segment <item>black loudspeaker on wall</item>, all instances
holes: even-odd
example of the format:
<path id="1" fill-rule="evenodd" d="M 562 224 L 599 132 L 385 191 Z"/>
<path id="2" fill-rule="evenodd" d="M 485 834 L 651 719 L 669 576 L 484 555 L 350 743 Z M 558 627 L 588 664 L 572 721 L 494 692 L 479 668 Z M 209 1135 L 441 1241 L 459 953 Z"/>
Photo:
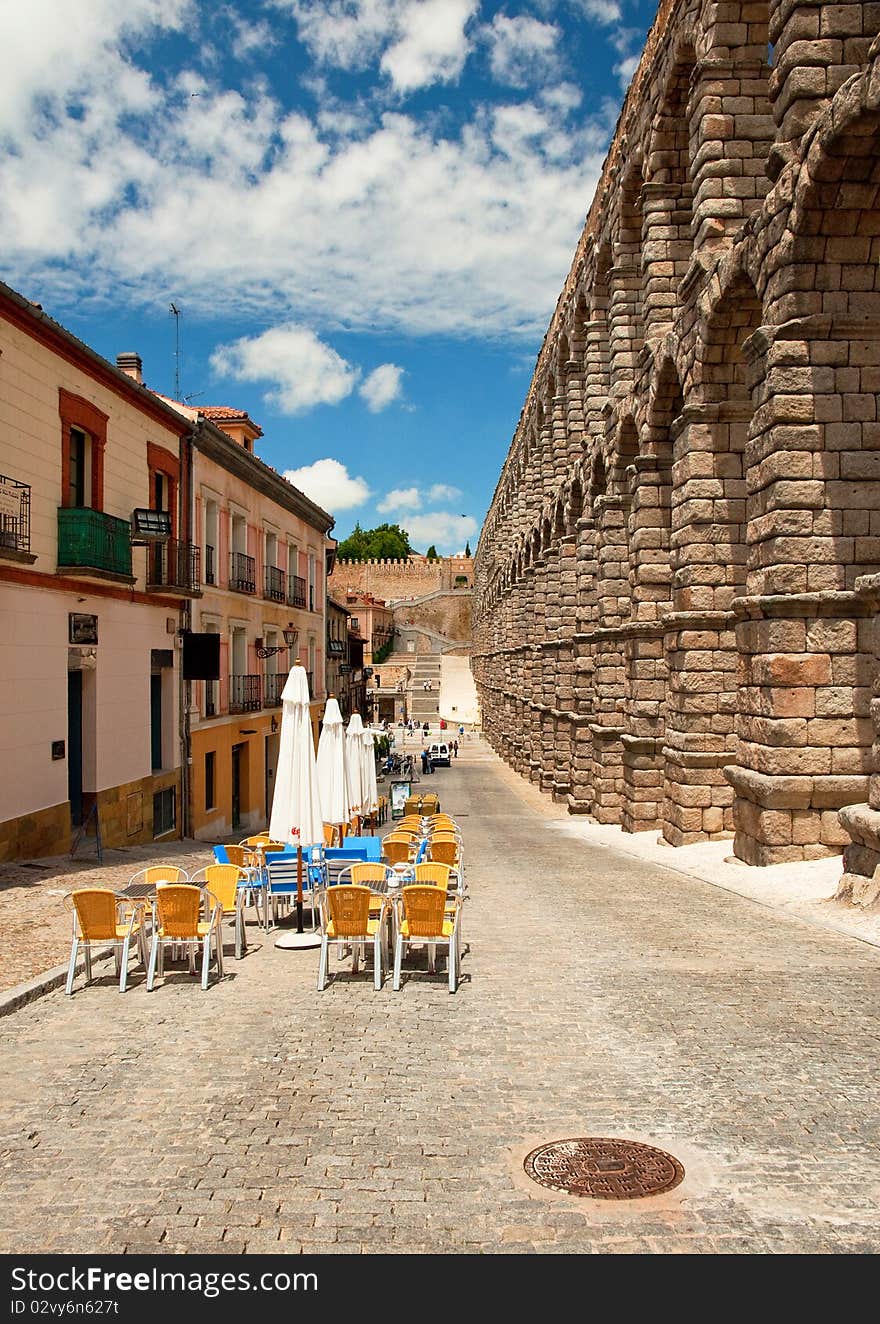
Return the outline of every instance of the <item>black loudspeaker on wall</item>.
<path id="1" fill-rule="evenodd" d="M 216 633 L 202 633 L 183 631 L 183 668 L 182 672 L 184 680 L 220 680 L 220 635 Z"/>

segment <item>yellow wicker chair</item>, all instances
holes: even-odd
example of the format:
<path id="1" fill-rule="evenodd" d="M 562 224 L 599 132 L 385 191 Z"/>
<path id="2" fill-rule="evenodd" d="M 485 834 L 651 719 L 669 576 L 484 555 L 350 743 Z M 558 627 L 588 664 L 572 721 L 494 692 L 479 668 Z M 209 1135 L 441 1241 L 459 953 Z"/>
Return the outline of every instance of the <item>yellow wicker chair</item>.
<path id="1" fill-rule="evenodd" d="M 144 868 L 130 878 L 129 885 L 136 884 L 144 884 L 154 887 L 160 884 L 175 883 L 187 883 L 189 874 L 182 867 L 158 864 Z"/>
<path id="2" fill-rule="evenodd" d="M 327 889 L 326 896 L 327 913 L 323 918 L 321 948 L 317 985 L 318 991 L 323 991 L 327 984 L 330 941 L 336 941 L 352 948 L 352 973 L 357 973 L 361 950 L 365 956 L 368 943 L 373 944 L 374 986 L 377 990 L 382 988 L 382 930 L 384 926 L 384 905 L 379 918 L 371 918 L 370 911 L 374 895 L 368 887 L 338 884 Z"/>
<path id="3" fill-rule="evenodd" d="M 206 888 L 221 906 L 221 919 L 232 917 L 234 921 L 235 935 L 235 958 L 240 959 L 247 949 L 243 907 L 248 881 L 248 874 L 246 869 L 231 862 L 227 864 L 215 864 L 204 868 L 193 875 L 191 881 L 194 885 Z M 218 931 L 222 942 L 222 929 Z"/>
<path id="4" fill-rule="evenodd" d="M 86 888 L 76 890 L 64 897 L 64 903 L 71 912 L 73 931 L 71 953 L 65 992 L 68 996 L 72 995 L 78 949 L 81 944 L 84 952 L 86 984 L 92 980 L 91 945 L 95 943 L 100 945 L 113 944 L 120 991 L 125 991 L 127 984 L 129 955 L 132 939 L 136 940 L 142 963 L 146 966 L 146 951 L 144 933 L 144 904 L 119 898 L 110 889 Z"/>
<path id="5" fill-rule="evenodd" d="M 460 868 L 462 856 L 461 844 L 453 837 L 435 835 L 430 838 L 428 846 L 431 861 L 440 862 L 453 868 Z"/>
<path id="6" fill-rule="evenodd" d="M 382 842 L 381 847 L 382 855 L 387 863 L 392 866 L 409 864 L 413 854 L 413 846 L 416 839 L 385 837 Z"/>
<path id="7" fill-rule="evenodd" d="M 429 953 L 429 970 L 433 973 L 435 966 L 435 949 L 438 944 L 446 946 L 448 951 L 448 978 L 449 992 L 454 993 L 457 987 L 460 956 L 458 937 L 459 901 L 455 898 L 449 899 L 442 888 L 434 885 L 415 884 L 402 887 L 401 894 L 402 915 L 396 933 L 393 985 L 395 991 L 400 989 L 403 946 L 428 944 Z"/>
<path id="8" fill-rule="evenodd" d="M 189 884 L 162 887 L 157 891 L 156 908 L 147 980 L 147 991 L 153 990 L 158 959 L 159 976 L 163 975 L 163 957 L 165 945 L 189 944 L 191 970 L 193 969 L 196 947 L 202 945 L 202 988 L 207 989 L 212 946 L 216 957 L 218 977 L 223 978 L 222 936 L 220 929 L 222 910 L 220 903 L 207 889 Z M 209 918 L 202 919 L 203 906 Z"/>

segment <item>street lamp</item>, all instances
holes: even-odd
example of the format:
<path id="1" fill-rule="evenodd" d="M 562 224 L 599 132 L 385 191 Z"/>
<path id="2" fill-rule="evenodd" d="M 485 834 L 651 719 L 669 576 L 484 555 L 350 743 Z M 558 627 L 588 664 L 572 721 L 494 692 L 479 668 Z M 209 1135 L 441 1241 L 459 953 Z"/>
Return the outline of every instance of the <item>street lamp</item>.
<path id="1" fill-rule="evenodd" d="M 256 651 L 259 658 L 267 658 L 294 647 L 297 643 L 299 631 L 289 622 L 288 625 L 283 631 L 284 645 L 267 648 L 262 645 L 262 639 L 256 639 Z"/>

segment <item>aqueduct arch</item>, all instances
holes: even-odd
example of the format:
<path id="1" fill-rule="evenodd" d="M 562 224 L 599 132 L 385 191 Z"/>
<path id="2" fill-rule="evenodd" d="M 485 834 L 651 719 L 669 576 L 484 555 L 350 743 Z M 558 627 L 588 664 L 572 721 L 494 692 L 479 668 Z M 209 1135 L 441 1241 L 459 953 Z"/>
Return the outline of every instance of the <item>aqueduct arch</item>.
<path id="1" fill-rule="evenodd" d="M 880 598 L 880 69 L 872 5 L 662 0 L 547 335 L 476 558 L 477 584 L 490 585 L 496 560 L 513 566 L 497 600 L 478 603 L 473 664 L 479 689 L 504 719 L 487 727 L 491 741 L 515 768 L 578 811 L 635 830 L 658 830 L 673 844 L 735 835 L 734 852 L 753 864 L 811 857 L 840 849 L 853 836 L 863 870 L 880 863 L 880 766 L 874 762 L 869 688 L 880 670 L 872 629 Z"/>

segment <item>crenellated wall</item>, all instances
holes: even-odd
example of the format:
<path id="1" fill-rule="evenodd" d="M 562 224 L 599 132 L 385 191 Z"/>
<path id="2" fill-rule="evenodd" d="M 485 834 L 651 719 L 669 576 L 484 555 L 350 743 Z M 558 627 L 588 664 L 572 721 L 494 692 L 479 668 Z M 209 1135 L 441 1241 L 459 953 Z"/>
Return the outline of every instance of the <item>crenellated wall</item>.
<path id="1" fill-rule="evenodd" d="M 473 558 L 461 556 L 441 558 L 434 560 L 418 557 L 402 560 L 337 561 L 328 583 L 329 591 L 343 592 L 347 590 L 370 593 L 381 599 L 391 602 L 402 599 L 414 598 L 441 591 L 470 591 L 473 586 L 474 564 Z"/>
<path id="2" fill-rule="evenodd" d="M 738 857 L 756 865 L 837 852 L 849 839 L 837 811 L 866 799 L 873 737 L 869 703 L 878 658 L 862 640 L 875 607 L 863 586 L 880 568 L 880 46 L 880 4 L 678 2 L 662 4 L 627 96 L 599 185 L 547 334 L 476 551 L 473 665 L 488 737 L 505 760 L 571 809 L 632 830 L 657 830 L 673 845 L 732 835 Z"/>

